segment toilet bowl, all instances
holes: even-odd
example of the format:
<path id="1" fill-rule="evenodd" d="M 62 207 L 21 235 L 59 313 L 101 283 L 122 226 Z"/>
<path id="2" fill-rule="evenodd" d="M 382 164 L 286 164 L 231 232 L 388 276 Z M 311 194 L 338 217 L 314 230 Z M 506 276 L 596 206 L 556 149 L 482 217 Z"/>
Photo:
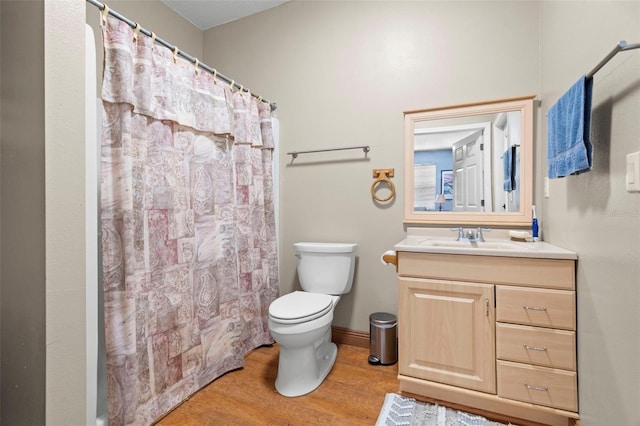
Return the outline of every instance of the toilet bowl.
<path id="1" fill-rule="evenodd" d="M 321 384 L 333 367 L 337 354 L 337 347 L 331 340 L 331 326 L 335 307 L 340 299 L 340 295 L 350 291 L 354 273 L 356 244 L 331 243 L 296 243 L 297 271 L 303 291 L 295 291 L 280 297 L 271 303 L 269 307 L 268 327 L 273 338 L 280 346 L 277 378 L 275 384 L 276 390 L 281 394 L 288 397 L 300 396 L 311 392 Z"/>

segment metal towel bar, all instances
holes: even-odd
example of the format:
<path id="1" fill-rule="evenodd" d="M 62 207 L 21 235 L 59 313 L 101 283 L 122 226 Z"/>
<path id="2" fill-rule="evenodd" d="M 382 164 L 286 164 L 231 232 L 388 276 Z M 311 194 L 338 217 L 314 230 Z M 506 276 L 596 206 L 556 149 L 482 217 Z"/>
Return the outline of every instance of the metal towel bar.
<path id="1" fill-rule="evenodd" d="M 321 152 L 336 151 L 343 150 L 362 149 L 365 154 L 370 151 L 370 147 L 367 145 L 363 146 L 359 146 L 339 148 L 335 148 L 315 150 L 301 151 L 288 152 L 287 155 L 291 155 L 293 159 L 297 158 L 299 154 L 317 153 Z"/>
<path id="2" fill-rule="evenodd" d="M 612 58 L 619 52 L 624 51 L 640 48 L 640 43 L 628 44 L 623 40 L 618 42 L 613 50 L 609 52 L 609 54 L 601 61 L 587 74 L 586 73 L 586 78 L 592 78 L 594 74 L 598 71 Z"/>

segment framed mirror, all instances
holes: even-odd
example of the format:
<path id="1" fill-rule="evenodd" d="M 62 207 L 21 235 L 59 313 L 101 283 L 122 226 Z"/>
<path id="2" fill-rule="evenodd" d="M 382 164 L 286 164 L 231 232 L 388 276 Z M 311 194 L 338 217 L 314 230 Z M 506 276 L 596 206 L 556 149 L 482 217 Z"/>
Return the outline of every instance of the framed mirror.
<path id="1" fill-rule="evenodd" d="M 533 100 L 535 95 L 505 99 L 405 112 L 405 224 L 426 224 L 527 226 L 531 225 L 533 145 Z"/>

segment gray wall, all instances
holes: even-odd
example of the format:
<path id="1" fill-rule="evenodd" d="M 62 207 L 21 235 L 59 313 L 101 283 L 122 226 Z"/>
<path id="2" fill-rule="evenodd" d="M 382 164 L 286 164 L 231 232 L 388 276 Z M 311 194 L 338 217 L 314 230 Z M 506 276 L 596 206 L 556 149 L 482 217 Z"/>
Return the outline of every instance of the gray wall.
<path id="1" fill-rule="evenodd" d="M 334 324 L 366 332 L 371 311 L 396 311 L 396 285 L 394 269 L 381 265 L 377 257 L 403 237 L 402 110 L 534 93 L 542 100 L 536 136 L 536 199 L 546 240 L 578 252 L 580 407 L 584 425 L 638 424 L 640 337 L 638 332 L 640 197 L 624 191 L 624 155 L 640 149 L 639 51 L 622 53 L 595 77 L 593 127 L 596 163 L 592 172 L 551 182 L 551 199 L 542 197 L 542 180 L 546 172 L 545 111 L 579 76 L 597 63 L 619 38 L 640 43 L 640 2 L 293 2 L 267 12 L 201 33 L 156 2 L 109 2 L 112 6 L 190 53 L 201 51 L 203 61 L 278 104 L 281 121 L 281 201 L 282 291 L 287 293 L 297 286 L 291 244 L 297 240 L 354 241 L 360 244 L 358 271 L 353 291 L 339 304 Z M 0 91 L 1 272 L 0 295 L 2 424 L 42 424 L 47 403 L 47 424 L 61 424 L 84 418 L 84 369 L 78 367 L 84 356 L 83 255 L 84 220 L 79 217 L 83 204 L 81 163 L 83 106 L 75 104 L 83 89 L 66 96 L 63 91 L 72 86 L 84 54 L 71 38 L 83 36 L 83 0 L 46 1 L 0 1 Z M 399 193 L 394 203 L 379 207 L 370 199 L 371 169 L 394 167 Z M 366 160 L 356 151 L 299 158 L 292 166 L 286 151 L 357 145 L 369 144 L 372 150 Z M 95 7 L 88 5 L 88 22 L 97 22 Z M 63 15 L 57 4 L 72 7 L 72 15 Z"/>
<path id="2" fill-rule="evenodd" d="M 620 53 L 594 76 L 591 136 L 594 149 L 594 167 L 590 173 L 550 181 L 550 199 L 539 198 L 543 213 L 542 224 L 544 238 L 553 243 L 575 251 L 579 254 L 577 283 L 578 295 L 578 328 L 579 400 L 581 416 L 585 425 L 639 425 L 638 408 L 640 404 L 640 243 L 640 193 L 628 193 L 625 189 L 626 154 L 640 150 L 640 49 Z M 541 7 L 541 41 L 542 113 L 546 114 L 550 106 L 582 75 L 589 71 L 621 40 L 640 43 L 640 1 L 617 2 L 542 2 Z M 539 153 L 538 184 L 546 174 L 546 121 L 544 121 Z"/>
<path id="3" fill-rule="evenodd" d="M 543 179 L 546 174 L 546 111 L 578 78 L 598 63 L 619 39 L 640 43 L 640 2 L 541 2 L 293 2 L 261 14 L 204 32 L 205 59 L 279 105 L 281 124 L 281 289 L 285 294 L 297 286 L 291 244 L 299 240 L 352 241 L 360 243 L 358 271 L 353 291 L 338 304 L 334 325 L 366 331 L 368 314 L 379 310 L 396 312 L 395 272 L 379 263 L 378 255 L 403 237 L 402 110 L 533 93 L 537 93 L 542 105 L 536 110 L 535 195 L 545 240 L 578 252 L 580 409 L 584 425 L 636 425 L 640 391 L 639 271 L 640 196 L 624 191 L 625 154 L 640 150 L 640 109 L 639 50 L 622 53 L 595 77 L 592 130 L 595 148 L 595 166 L 592 172 L 551 182 L 551 198 L 543 198 Z M 382 208 L 370 200 L 371 168 L 396 168 L 397 201 Z M 290 162 L 288 151 L 356 145 L 369 144 L 372 150 L 365 162 L 360 154 L 320 154 Z"/>
<path id="4" fill-rule="evenodd" d="M 0 195 L 0 383 L 2 382 L 2 341 L 1 337 L 2 333 L 2 319 L 1 310 L 2 302 L 1 289 L 2 277 L 1 258 L 2 260 L 1 251 L 1 226 L 2 218 L 1 199 Z M 2 51 L 2 31 L 0 31 L 0 142 L 2 139 L 2 97 L 1 93 L 2 77 L 2 69 L 1 65 Z M 0 389 L 0 424 L 2 417 L 2 407 L 1 386 Z M 0 1 L 0 24 L 2 21 L 2 5 Z M 2 155 L 1 144 L 0 145 L 0 165 L 1 163 Z M 2 181 L 0 172 L 0 193 L 1 195 L 1 185 Z"/>
<path id="5" fill-rule="evenodd" d="M 0 424 L 12 425 L 67 424 L 84 424 L 86 416 L 86 374 L 96 374 L 86 370 L 84 256 L 84 21 L 91 22 L 98 37 L 98 9 L 82 0 L 30 1 L 0 0 L 0 29 L 0 182 L 1 186 L 0 223 L 1 280 L 0 285 Z M 202 49 L 202 32 L 160 2 L 125 2 L 113 0 L 109 6 L 157 32 L 158 36 L 174 42 L 182 49 L 200 56 Z"/>
<path id="6" fill-rule="evenodd" d="M 298 241 L 326 241 L 359 243 L 357 273 L 352 291 L 342 299 L 336 309 L 334 325 L 368 332 L 370 314 L 377 311 L 397 313 L 397 291 L 395 270 L 379 262 L 380 255 L 403 238 L 403 122 L 403 111 L 413 109 L 538 93 L 538 6 L 536 2 L 431 2 L 291 2 L 258 15 L 206 31 L 204 41 L 206 62 L 277 104 L 281 123 L 279 160 L 281 173 L 280 194 L 281 292 L 286 293 L 297 287 L 292 244 Z M 370 194 L 373 168 L 394 168 L 397 197 L 393 202 L 377 205 Z M 285 152 L 364 145 L 372 147 L 365 161 L 361 150 L 300 156 L 292 164 Z"/>
<path id="7" fill-rule="evenodd" d="M 1 197 L 0 221 L 1 237 L 1 302 L 0 306 L 1 374 L 1 388 L 2 424 L 43 424 L 45 412 L 45 240 L 44 161 L 45 140 L 44 119 L 44 30 L 43 26 L 44 6 L 42 1 L 19 2 L 3 0 L 0 28 L 1 40 L 1 124 L 0 169 Z"/>

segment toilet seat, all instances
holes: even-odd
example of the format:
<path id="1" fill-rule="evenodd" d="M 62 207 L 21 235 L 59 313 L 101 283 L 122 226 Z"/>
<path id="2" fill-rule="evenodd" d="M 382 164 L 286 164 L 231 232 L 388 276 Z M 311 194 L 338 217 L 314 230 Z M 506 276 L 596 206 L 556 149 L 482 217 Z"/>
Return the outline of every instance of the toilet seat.
<path id="1" fill-rule="evenodd" d="M 318 318 L 330 312 L 333 306 L 333 296 L 324 294 L 311 293 L 300 291 L 295 291 L 278 298 L 269 305 L 269 316 L 274 321 L 283 324 L 293 324 L 305 322 Z"/>

